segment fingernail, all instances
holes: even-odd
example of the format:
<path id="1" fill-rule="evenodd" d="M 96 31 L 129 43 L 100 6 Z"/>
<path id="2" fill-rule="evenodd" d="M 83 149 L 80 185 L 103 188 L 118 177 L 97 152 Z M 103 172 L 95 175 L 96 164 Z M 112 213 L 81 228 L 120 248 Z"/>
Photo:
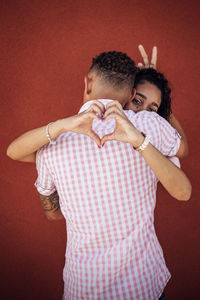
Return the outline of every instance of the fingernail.
<path id="1" fill-rule="evenodd" d="M 102 148 L 104 146 L 105 142 L 102 144 Z"/>
<path id="2" fill-rule="evenodd" d="M 101 149 L 101 148 L 98 144 L 98 148 Z"/>

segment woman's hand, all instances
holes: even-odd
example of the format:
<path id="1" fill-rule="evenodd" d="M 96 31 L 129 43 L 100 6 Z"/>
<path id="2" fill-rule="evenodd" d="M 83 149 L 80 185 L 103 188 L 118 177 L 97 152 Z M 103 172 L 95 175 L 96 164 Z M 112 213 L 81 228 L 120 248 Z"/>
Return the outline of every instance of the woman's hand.
<path id="1" fill-rule="evenodd" d="M 143 60 L 144 64 L 140 62 L 139 61 L 138 66 L 140 69 L 145 68 L 152 68 L 156 69 L 157 67 L 157 47 L 155 46 L 153 47 L 152 52 L 151 62 L 150 62 L 147 54 L 143 46 L 141 45 L 139 45 L 138 48 Z"/>
<path id="2" fill-rule="evenodd" d="M 90 107 L 88 109 L 81 113 L 71 117 L 62 120 L 63 124 L 63 129 L 66 131 L 70 131 L 74 132 L 78 134 L 84 134 L 88 136 L 94 140 L 99 147 L 101 146 L 101 141 L 98 135 L 92 130 L 92 126 L 93 120 L 102 117 L 100 116 L 104 114 L 105 109 L 104 105 L 100 102 L 98 101 L 94 101 Z"/>
<path id="3" fill-rule="evenodd" d="M 116 126 L 114 132 L 110 134 L 104 136 L 101 141 L 101 145 L 103 146 L 106 141 L 116 140 L 121 142 L 128 143 L 132 144 L 134 148 L 136 148 L 140 146 L 143 142 L 144 141 L 144 137 L 134 126 L 128 119 L 126 115 L 124 114 L 123 109 L 121 105 L 118 101 L 113 101 L 115 102 L 109 103 L 106 107 L 106 111 L 104 115 L 105 120 L 114 119 L 115 119 L 116 123 Z"/>

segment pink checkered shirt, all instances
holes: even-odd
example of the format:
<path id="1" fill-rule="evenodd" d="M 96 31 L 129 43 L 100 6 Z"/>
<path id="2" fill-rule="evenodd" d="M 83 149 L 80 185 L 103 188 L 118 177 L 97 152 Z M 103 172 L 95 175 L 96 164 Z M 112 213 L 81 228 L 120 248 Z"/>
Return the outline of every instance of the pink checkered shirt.
<path id="1" fill-rule="evenodd" d="M 140 154 L 129 144 L 116 141 L 106 142 L 103 148 L 99 149 L 95 142 L 87 136 L 76 134 L 72 132 L 67 132 L 57 137 L 55 146 L 48 144 L 39 150 L 37 154 L 37 163 L 38 177 L 35 184 L 39 193 L 48 195 L 57 190 L 59 197 L 61 210 L 66 220 L 67 234 L 66 263 L 63 271 L 64 283 L 64 299 L 124 299 L 149 300 L 158 299 L 171 275 L 165 264 L 163 253 L 155 233 L 154 224 L 154 211 L 156 199 L 157 178 Z M 175 129 L 170 126 L 168 122 L 154 113 L 144 111 L 136 114 L 131 111 L 125 111 L 128 118 L 140 131 L 151 135 L 151 143 L 166 156 L 174 156 L 180 147 L 180 138 Z M 113 131 L 116 122 L 112 119 L 107 121 L 93 120 L 93 129 L 100 137 Z M 80 112 L 84 111 L 93 102 L 89 101 L 83 105 Z M 101 100 L 104 105 L 113 100 Z"/>

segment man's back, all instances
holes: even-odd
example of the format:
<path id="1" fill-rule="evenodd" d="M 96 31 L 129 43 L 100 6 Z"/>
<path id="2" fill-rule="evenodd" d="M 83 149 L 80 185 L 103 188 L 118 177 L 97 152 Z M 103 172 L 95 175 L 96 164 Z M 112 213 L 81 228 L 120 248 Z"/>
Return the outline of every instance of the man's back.
<path id="1" fill-rule="evenodd" d="M 106 143 L 103 148 L 99 149 L 92 139 L 86 136 L 69 132 L 58 137 L 56 145 L 48 145 L 38 153 L 38 164 L 39 175 L 36 185 L 40 192 L 48 191 L 52 193 L 56 188 L 59 194 L 60 206 L 67 223 L 67 239 L 66 264 L 64 269 L 65 295 L 68 299 L 76 299 L 80 298 L 91 299 L 155 299 L 161 294 L 166 283 L 170 276 L 165 264 L 161 249 L 155 235 L 153 223 L 153 214 L 157 181 L 156 177 L 139 153 L 134 150 L 131 145 L 114 141 Z M 176 139 L 175 134 L 171 128 L 164 133 L 168 136 L 168 141 L 163 141 L 162 135 L 167 126 L 165 122 L 158 120 L 155 114 L 144 112 L 136 115 L 129 111 L 127 115 L 137 128 L 151 135 L 153 144 L 165 154 L 175 155 L 180 143 Z M 93 127 L 100 137 L 113 131 L 115 126 L 114 120 L 104 121 L 95 119 Z M 108 103 L 104 99 L 102 103 Z"/>

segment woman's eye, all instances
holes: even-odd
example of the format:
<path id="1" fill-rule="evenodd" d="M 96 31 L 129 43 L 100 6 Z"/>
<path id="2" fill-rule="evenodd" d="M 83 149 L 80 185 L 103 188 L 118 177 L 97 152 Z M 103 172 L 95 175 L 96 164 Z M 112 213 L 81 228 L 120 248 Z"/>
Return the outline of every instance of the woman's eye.
<path id="1" fill-rule="evenodd" d="M 152 108 L 148 108 L 148 111 L 153 112 L 158 112 Z"/>
<path id="2" fill-rule="evenodd" d="M 139 99 L 135 98 L 134 97 L 133 102 L 138 105 L 142 105 L 142 101 Z"/>

